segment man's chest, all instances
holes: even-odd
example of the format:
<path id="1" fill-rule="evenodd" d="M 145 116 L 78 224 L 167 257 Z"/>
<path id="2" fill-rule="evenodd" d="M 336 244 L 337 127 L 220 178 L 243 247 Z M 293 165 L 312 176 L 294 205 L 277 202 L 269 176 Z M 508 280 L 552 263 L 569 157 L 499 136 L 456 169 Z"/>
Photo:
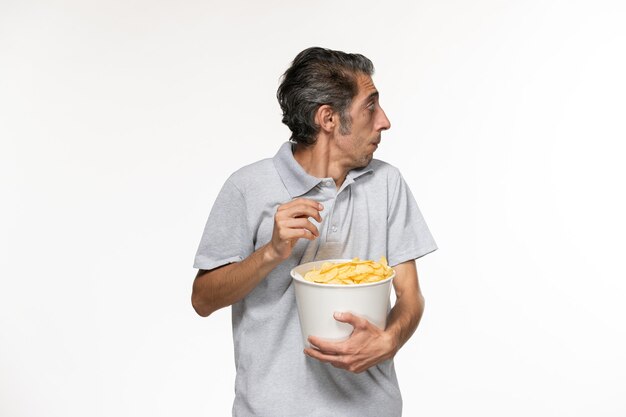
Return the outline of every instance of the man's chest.
<path id="1" fill-rule="evenodd" d="M 317 252 L 324 247 L 338 247 L 330 252 L 350 252 L 357 256 L 365 256 L 363 252 L 368 252 L 372 241 L 380 243 L 386 240 L 388 209 L 388 204 L 385 193 L 377 193 L 362 187 L 347 187 L 339 192 L 333 187 L 317 186 L 302 197 L 322 203 L 324 208 L 320 213 L 322 221 L 318 223 L 315 219 L 308 218 L 319 230 L 319 237 L 309 244 L 303 238 L 298 244 L 302 252 L 311 252 L 309 246 L 318 246 Z M 255 238 L 255 250 L 271 240 L 274 227 L 274 216 L 278 207 L 288 201 L 287 196 L 285 201 L 280 200 L 268 201 L 256 215 L 257 221 L 254 228 Z"/>

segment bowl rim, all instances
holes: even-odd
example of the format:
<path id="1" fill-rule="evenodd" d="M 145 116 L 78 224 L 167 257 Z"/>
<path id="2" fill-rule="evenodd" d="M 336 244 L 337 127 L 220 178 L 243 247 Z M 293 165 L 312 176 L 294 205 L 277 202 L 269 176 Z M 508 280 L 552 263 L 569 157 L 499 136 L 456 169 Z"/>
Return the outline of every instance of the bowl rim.
<path id="1" fill-rule="evenodd" d="M 299 265 L 291 269 L 290 274 L 293 280 L 304 284 L 319 288 L 341 288 L 345 289 L 364 288 L 372 286 L 376 286 L 385 284 L 394 279 L 396 274 L 395 270 L 392 268 L 393 272 L 391 276 L 382 280 L 374 282 L 361 284 L 334 284 L 318 283 L 306 280 L 304 278 L 301 274 L 296 272 L 295 269 L 310 264 L 325 262 L 339 263 L 352 261 L 353 257 L 349 259 L 330 259 L 307 262 Z"/>

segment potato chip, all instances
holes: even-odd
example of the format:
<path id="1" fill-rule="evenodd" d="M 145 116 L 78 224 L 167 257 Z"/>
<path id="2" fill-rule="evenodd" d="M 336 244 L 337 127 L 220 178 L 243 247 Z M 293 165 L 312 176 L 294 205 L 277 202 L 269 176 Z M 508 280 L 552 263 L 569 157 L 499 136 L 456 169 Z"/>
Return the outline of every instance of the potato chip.
<path id="1" fill-rule="evenodd" d="M 357 257 L 348 262 L 338 263 L 324 262 L 319 270 L 312 270 L 306 273 L 304 277 L 305 280 L 318 283 L 350 285 L 375 282 L 383 280 L 389 277 L 393 274 L 393 269 L 389 267 L 386 259 L 383 255 L 379 262 L 368 260 L 362 260 Z"/>

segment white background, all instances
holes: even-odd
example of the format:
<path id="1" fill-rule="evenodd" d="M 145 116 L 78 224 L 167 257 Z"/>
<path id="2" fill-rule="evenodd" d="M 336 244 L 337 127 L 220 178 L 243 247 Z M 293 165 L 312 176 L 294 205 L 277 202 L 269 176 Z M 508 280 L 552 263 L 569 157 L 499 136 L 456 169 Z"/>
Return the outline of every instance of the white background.
<path id="1" fill-rule="evenodd" d="M 275 96 L 279 77 L 300 50 L 315 45 L 364 54 L 374 60 L 381 102 L 392 123 L 376 156 L 401 168 L 441 249 L 417 262 L 428 307 L 417 333 L 396 357 L 406 416 L 626 416 L 625 268 L 623 262 L 626 203 L 624 185 L 626 7 L 622 1 L 555 1 L 439 0 L 395 2 L 361 1 L 41 1 L 0 1 L 0 416 L 228 416 L 233 398 L 234 369 L 229 308 L 203 319 L 195 315 L 189 302 L 195 251 L 212 202 L 226 177 L 240 166 L 272 155 L 288 137 Z"/>

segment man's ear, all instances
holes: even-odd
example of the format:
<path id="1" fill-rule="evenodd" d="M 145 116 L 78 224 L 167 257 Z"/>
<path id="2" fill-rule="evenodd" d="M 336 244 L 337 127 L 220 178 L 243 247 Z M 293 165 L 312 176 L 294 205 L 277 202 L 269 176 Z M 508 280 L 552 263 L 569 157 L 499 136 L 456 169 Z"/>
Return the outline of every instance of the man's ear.
<path id="1" fill-rule="evenodd" d="M 334 128 L 339 122 L 339 115 L 334 111 L 330 105 L 321 105 L 317 110 L 315 116 L 315 121 L 322 131 L 329 133 L 333 132 Z"/>

